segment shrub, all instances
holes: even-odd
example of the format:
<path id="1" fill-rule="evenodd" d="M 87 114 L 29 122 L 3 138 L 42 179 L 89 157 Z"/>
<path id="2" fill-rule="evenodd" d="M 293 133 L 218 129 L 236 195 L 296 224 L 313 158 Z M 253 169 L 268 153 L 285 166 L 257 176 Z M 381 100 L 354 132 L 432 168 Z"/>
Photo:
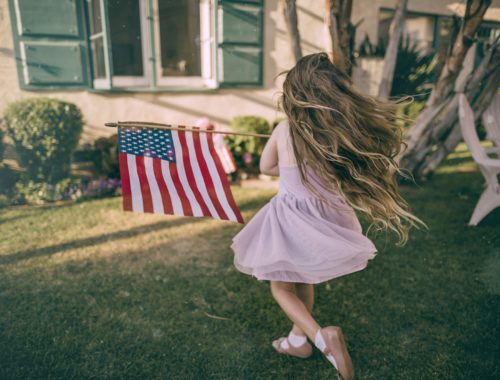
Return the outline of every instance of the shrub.
<path id="1" fill-rule="evenodd" d="M 390 97 L 399 97 L 409 95 L 418 95 L 418 101 L 425 101 L 428 97 L 435 81 L 435 77 L 439 71 L 437 55 L 433 52 L 427 52 L 419 48 L 417 42 L 412 42 L 408 35 L 404 38 L 400 39 L 399 43 L 392 87 Z M 386 52 L 385 40 L 379 39 L 378 45 L 373 45 L 367 35 L 366 35 L 359 48 L 359 57 L 384 57 Z"/>
<path id="2" fill-rule="evenodd" d="M 261 154 L 267 140 L 266 138 L 262 138 L 249 136 L 228 135 L 227 140 L 228 146 L 232 153 L 239 168 L 246 168 L 248 172 L 258 173 L 258 168 Z M 269 134 L 272 132 L 272 128 L 267 120 L 261 117 L 251 116 L 241 116 L 239 117 L 235 117 L 231 122 L 232 130 L 236 132 L 246 132 L 262 134 Z"/>
<path id="3" fill-rule="evenodd" d="M 79 109 L 73 104 L 57 100 L 42 97 L 22 100 L 10 104 L 5 111 L 5 124 L 7 132 L 14 142 L 16 150 L 20 158 L 20 164 L 26 168 L 26 179 L 38 182 L 55 183 L 60 180 L 69 177 L 71 166 L 72 154 L 78 143 L 83 127 L 82 115 Z"/>
<path id="4" fill-rule="evenodd" d="M 103 137 L 98 139 L 94 142 L 94 147 L 95 153 L 93 156 L 95 167 L 99 174 L 103 175 L 109 178 L 120 178 L 118 152 L 118 135 L 115 134 L 107 138 Z"/>
<path id="5" fill-rule="evenodd" d="M 3 129 L 1 127 L 1 120 L 0 123 L 0 163 L 3 159 L 3 156 L 5 148 L 4 141 L 3 142 L 4 133 Z"/>
<path id="6" fill-rule="evenodd" d="M 73 163 L 75 163 L 94 162 L 94 158 L 96 154 L 93 143 L 86 142 L 84 143 L 79 145 L 73 153 Z"/>
<path id="7" fill-rule="evenodd" d="M 4 164 L 5 165 L 0 165 L 0 194 L 11 196 L 15 189 L 15 185 L 20 179 L 19 172 L 8 165 Z"/>
<path id="8" fill-rule="evenodd" d="M 0 194 L 0 208 L 6 207 L 10 205 L 10 201 L 9 199 L 6 195 L 2 194 Z"/>
<path id="9" fill-rule="evenodd" d="M 420 49 L 417 42 L 411 42 L 408 35 L 405 39 L 400 40 L 396 64 L 391 92 L 391 97 L 398 97 L 408 95 L 418 95 L 417 101 L 425 101 L 428 97 L 433 86 L 434 78 L 436 74 L 437 56 L 433 53 L 425 53 L 424 50 Z"/>
<path id="10" fill-rule="evenodd" d="M 38 182 L 30 180 L 26 182 L 21 181 L 16 184 L 16 197 L 13 203 L 21 204 L 25 203 L 32 204 L 42 204 L 61 200 L 76 199 L 81 198 L 81 180 L 67 178 L 54 183 Z"/>
<path id="11" fill-rule="evenodd" d="M 47 182 L 21 181 L 16 184 L 16 193 L 10 202 L 13 204 L 43 204 L 56 201 L 75 200 L 117 195 L 121 193 L 121 183 L 119 179 L 105 179 L 85 180 L 78 178 L 66 178 L 52 184 Z"/>

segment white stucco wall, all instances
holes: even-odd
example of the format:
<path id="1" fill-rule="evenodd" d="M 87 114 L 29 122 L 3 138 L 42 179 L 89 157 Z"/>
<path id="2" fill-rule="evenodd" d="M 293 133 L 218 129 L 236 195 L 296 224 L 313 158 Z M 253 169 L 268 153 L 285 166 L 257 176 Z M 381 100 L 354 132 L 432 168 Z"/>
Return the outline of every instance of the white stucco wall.
<path id="1" fill-rule="evenodd" d="M 105 122 L 121 120 L 138 120 L 190 125 L 203 115 L 211 118 L 217 125 L 228 126 L 233 117 L 243 115 L 260 115 L 271 121 L 280 116 L 276 104 L 282 78 L 275 80 L 277 73 L 294 66 L 279 0 L 265 0 L 264 89 L 229 89 L 195 93 L 162 92 L 148 93 L 97 93 L 86 91 L 46 91 L 42 92 L 24 91 L 19 88 L 7 0 L 0 0 L 0 116 L 8 103 L 22 98 L 42 95 L 65 100 L 77 104 L 83 112 L 86 123 L 81 142 L 91 141 L 100 136 L 112 134 L 116 130 L 102 126 Z M 325 8 L 323 0 L 297 0 L 299 27 L 304 55 L 323 50 L 327 43 L 327 36 L 323 21 Z M 353 15 L 352 19 L 354 23 L 363 20 L 358 29 L 357 38 L 359 42 L 366 33 L 375 41 L 378 27 L 378 10 L 380 6 L 393 7 L 396 0 L 354 0 Z M 409 6 L 410 10 L 441 14 L 451 14 L 448 6 L 452 1 L 438 0 L 411 0 Z M 376 73 L 381 71 L 379 62 L 365 62 L 359 70 L 373 69 L 373 73 L 366 80 L 367 72 L 355 73 L 355 80 L 360 81 L 368 80 L 369 86 L 363 85 L 359 86 L 371 92 L 377 85 Z M 500 9 L 500 0 L 495 0 L 492 6 Z"/>

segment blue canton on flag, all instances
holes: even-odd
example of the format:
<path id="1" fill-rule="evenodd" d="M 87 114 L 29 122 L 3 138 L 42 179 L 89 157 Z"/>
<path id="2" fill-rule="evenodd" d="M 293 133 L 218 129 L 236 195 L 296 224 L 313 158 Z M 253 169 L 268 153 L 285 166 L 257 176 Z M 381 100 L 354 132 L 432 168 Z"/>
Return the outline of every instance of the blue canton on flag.
<path id="1" fill-rule="evenodd" d="M 172 133 L 170 130 L 154 129 L 147 129 L 130 127 L 125 129 L 121 128 L 120 130 L 118 142 L 120 152 L 136 155 L 162 159 L 167 160 L 171 162 L 175 162 L 175 150 L 172 139 Z"/>

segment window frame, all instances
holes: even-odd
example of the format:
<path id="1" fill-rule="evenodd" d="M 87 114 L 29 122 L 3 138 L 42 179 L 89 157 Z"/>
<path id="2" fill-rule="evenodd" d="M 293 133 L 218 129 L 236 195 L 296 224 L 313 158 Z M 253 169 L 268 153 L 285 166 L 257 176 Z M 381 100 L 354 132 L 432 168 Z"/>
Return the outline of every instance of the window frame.
<path id="1" fill-rule="evenodd" d="M 174 87 L 181 87 L 198 89 L 207 88 L 216 88 L 218 85 L 215 73 L 215 53 L 216 49 L 215 38 L 215 23 L 216 7 L 215 0 L 199 0 L 200 12 L 200 42 L 201 76 L 162 76 L 161 47 L 160 22 L 159 11 L 159 0 L 153 0 L 153 13 L 155 54 L 154 61 L 157 74 L 156 81 L 156 85 L 163 88 Z"/>
<path id="2" fill-rule="evenodd" d="M 151 71 L 149 62 L 153 52 L 150 51 L 150 36 L 148 24 L 149 23 L 148 16 L 148 0 L 139 0 L 139 16 L 141 36 L 142 53 L 143 75 L 141 76 L 132 76 L 112 75 L 112 87 L 123 87 L 146 86 L 150 85 L 151 77 Z"/>
<path id="3" fill-rule="evenodd" d="M 162 76 L 159 7 L 158 0 L 139 0 L 140 12 L 140 23 L 144 76 L 119 76 L 113 74 L 111 37 L 109 30 L 109 22 L 107 0 L 91 0 L 98 1 L 101 7 L 102 29 L 101 33 L 89 36 L 89 46 L 92 39 L 99 38 L 102 32 L 104 43 L 104 55 L 106 78 L 92 78 L 92 88 L 96 90 L 113 90 L 141 88 L 159 89 L 182 88 L 189 90 L 216 89 L 218 85 L 215 69 L 216 65 L 216 40 L 215 36 L 216 14 L 216 0 L 199 0 L 200 6 L 200 52 L 202 75 L 193 77 L 172 77 Z M 92 16 L 87 12 L 87 26 Z M 94 73 L 93 56 L 90 60 Z M 89 4 L 90 0 L 85 0 Z"/>
<path id="4" fill-rule="evenodd" d="M 435 51 L 439 43 L 439 31 L 442 26 L 441 23 L 442 20 L 450 20 L 454 17 L 451 15 L 446 15 L 428 12 L 416 11 L 407 11 L 407 15 L 418 17 L 425 17 L 432 18 L 434 24 L 432 40 L 430 45 L 428 48 Z M 395 10 L 396 9 L 384 6 L 380 6 L 378 9 L 378 14 L 377 35 L 377 40 L 380 40 L 380 12 L 385 11 L 391 12 L 394 18 Z M 488 26 L 493 27 L 497 26 L 496 29 L 500 29 L 500 22 L 491 20 L 483 20 L 481 27 L 485 27 Z"/>
<path id="5" fill-rule="evenodd" d="M 107 0 L 92 0 L 99 1 L 101 7 L 102 29 L 104 44 L 104 53 L 105 67 L 109 66 L 106 70 L 106 78 L 92 78 L 92 84 L 94 89 L 106 89 L 147 86 L 150 85 L 152 76 L 151 74 L 150 59 L 152 57 L 150 35 L 149 30 L 148 9 L 149 7 L 148 0 L 139 0 L 139 19 L 140 23 L 143 71 L 143 76 L 132 76 L 114 75 L 112 67 L 113 63 L 112 54 L 112 48 L 109 19 L 107 5 Z M 87 13 L 87 25 L 89 25 L 91 15 Z M 89 36 L 89 42 L 93 37 L 98 35 Z M 92 65 L 95 60 L 91 59 Z M 93 73 L 96 68 L 92 67 Z"/>
<path id="6" fill-rule="evenodd" d="M 75 29 L 63 33 L 55 29 L 46 33 L 21 33 L 19 26 L 22 19 L 30 11 L 16 9 L 17 0 L 7 0 L 15 54 L 18 81 L 20 89 L 32 91 L 69 90 L 79 89 L 97 93 L 128 92 L 212 92 L 225 88 L 264 88 L 264 23 L 265 9 L 264 0 L 200 0 L 203 24 L 200 29 L 202 68 L 202 75 L 198 77 L 157 77 L 161 54 L 158 42 L 159 15 L 155 8 L 158 0 L 140 0 L 141 10 L 141 33 L 143 56 L 144 76 L 121 76 L 113 75 L 111 43 L 108 16 L 108 0 L 72 0 L 76 14 Z M 63 57 L 45 52 L 44 57 L 27 57 L 23 52 L 24 44 L 39 43 L 49 45 L 73 46 L 79 57 L 80 68 Z M 229 15 L 228 22 L 233 27 L 240 22 L 245 22 L 247 30 L 260 31 L 260 40 L 251 44 L 243 38 L 232 41 L 221 40 L 219 29 Z M 42 67 L 46 62 L 59 69 L 64 70 L 69 79 L 63 83 L 57 75 L 47 79 L 42 83 L 25 80 L 27 66 Z M 236 59 L 230 55 L 226 56 L 220 53 L 230 50 L 236 52 L 244 50 L 253 47 L 252 56 L 241 55 Z M 241 9 L 236 14 L 220 12 L 226 8 L 234 8 L 238 6 L 250 5 L 256 9 L 251 10 Z M 64 26 L 67 17 L 65 12 L 52 12 L 58 16 L 52 19 Z M 237 72 L 248 74 L 242 79 L 234 76 Z M 92 19 L 95 11 L 101 13 L 101 18 Z M 90 22 L 97 22 L 100 28 L 91 28 Z M 26 5 L 39 0 L 26 0 Z M 42 17 L 38 17 L 39 22 L 48 22 Z M 253 20 L 254 12 L 258 16 Z"/>

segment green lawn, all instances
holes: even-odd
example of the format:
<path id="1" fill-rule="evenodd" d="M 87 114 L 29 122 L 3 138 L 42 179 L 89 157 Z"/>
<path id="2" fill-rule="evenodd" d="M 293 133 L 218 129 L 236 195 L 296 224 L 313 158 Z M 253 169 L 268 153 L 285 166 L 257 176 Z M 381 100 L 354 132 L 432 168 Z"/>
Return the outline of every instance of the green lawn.
<path id="1" fill-rule="evenodd" d="M 308 360 L 285 357 L 274 352 L 270 341 L 288 332 L 290 324 L 271 296 L 267 282 L 260 282 L 235 270 L 232 264 L 231 238 L 242 226 L 214 220 L 122 213 L 120 197 L 53 206 L 8 208 L 0 211 L 0 379 L 334 379 L 334 370 L 318 351 Z M 314 315 L 322 325 L 336 324 L 343 327 L 359 379 L 500 379 L 498 318 L 500 314 L 500 208 L 493 212 L 476 228 L 466 226 L 483 186 L 483 179 L 461 145 L 461 150 L 452 155 L 429 182 L 403 190 L 416 214 L 430 226 L 430 231 L 414 231 L 406 247 L 394 247 L 395 237 L 372 236 L 380 252 L 365 270 L 317 286 Z M 273 190 L 233 188 L 246 221 L 274 194 Z"/>

